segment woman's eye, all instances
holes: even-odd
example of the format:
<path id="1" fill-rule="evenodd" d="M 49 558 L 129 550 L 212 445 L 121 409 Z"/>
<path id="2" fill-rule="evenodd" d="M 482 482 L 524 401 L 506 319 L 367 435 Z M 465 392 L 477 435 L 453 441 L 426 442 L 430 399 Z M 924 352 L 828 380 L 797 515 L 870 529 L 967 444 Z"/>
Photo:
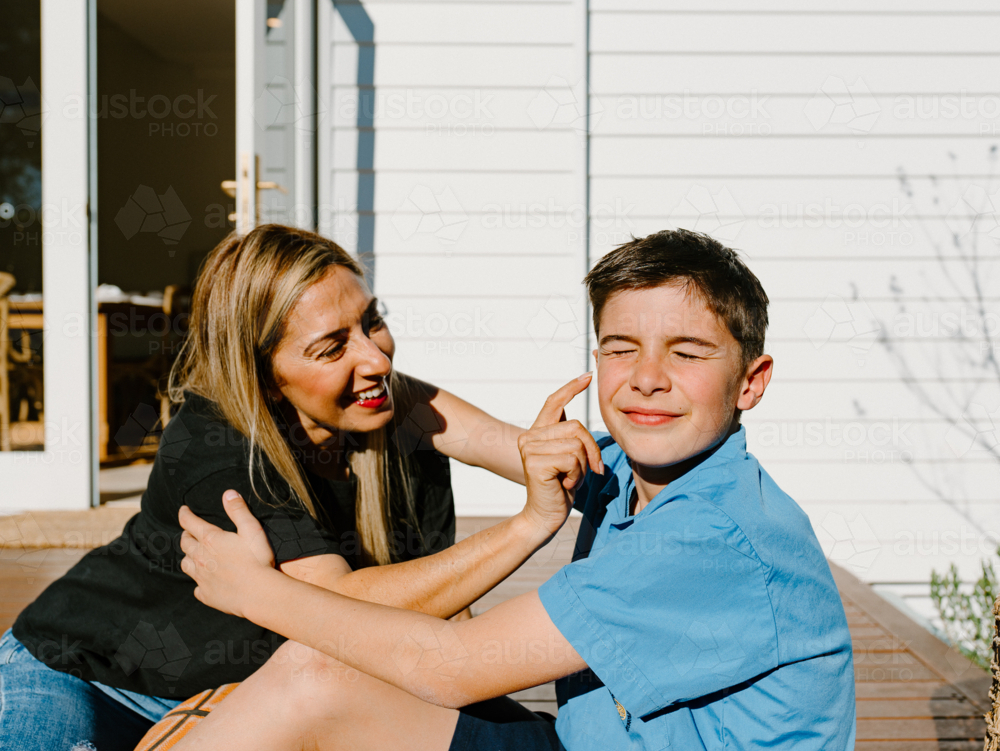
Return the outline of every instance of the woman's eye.
<path id="1" fill-rule="evenodd" d="M 371 318 L 370 325 L 370 330 L 381 329 L 385 324 L 385 319 L 380 315 L 376 315 Z"/>
<path id="2" fill-rule="evenodd" d="M 320 354 L 320 358 L 327 358 L 339 356 L 343 350 L 343 345 L 339 344 L 332 347 Z"/>
<path id="3" fill-rule="evenodd" d="M 694 360 L 701 359 L 696 355 L 688 353 L 678 351 L 674 353 L 685 359 L 690 360 Z"/>

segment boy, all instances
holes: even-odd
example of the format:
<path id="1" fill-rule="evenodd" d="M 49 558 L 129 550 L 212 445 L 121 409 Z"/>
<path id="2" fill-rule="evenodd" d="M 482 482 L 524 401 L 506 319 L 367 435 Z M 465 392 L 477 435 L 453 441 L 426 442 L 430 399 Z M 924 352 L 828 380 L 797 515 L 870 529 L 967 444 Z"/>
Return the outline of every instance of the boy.
<path id="1" fill-rule="evenodd" d="M 226 500 L 239 535 L 222 532 L 182 509 L 184 570 L 198 582 L 198 599 L 294 639 L 208 718 L 179 748 L 355 748 L 497 749 L 740 748 L 850 749 L 854 743 L 854 690 L 850 635 L 832 576 L 805 514 L 747 454 L 739 414 L 759 403 L 772 374 L 772 358 L 763 352 L 768 300 L 758 281 L 734 253 L 706 236 L 678 229 L 635 240 L 607 254 L 585 278 L 594 313 L 599 404 L 610 435 L 598 437 L 601 459 L 593 465 L 591 438 L 575 435 L 568 423 L 531 430 L 519 440 L 530 499 L 550 513 L 537 516 L 541 539 L 557 530 L 572 503 L 584 516 L 573 560 L 537 591 L 515 598 L 472 620 L 452 623 L 421 614 L 354 601 L 283 576 L 264 564 L 259 526 L 239 500 Z M 492 698 L 555 679 L 561 707 L 557 723 Z M 271 708 L 271 722 L 261 719 L 261 706 Z M 318 657 L 301 643 L 335 658 Z"/>

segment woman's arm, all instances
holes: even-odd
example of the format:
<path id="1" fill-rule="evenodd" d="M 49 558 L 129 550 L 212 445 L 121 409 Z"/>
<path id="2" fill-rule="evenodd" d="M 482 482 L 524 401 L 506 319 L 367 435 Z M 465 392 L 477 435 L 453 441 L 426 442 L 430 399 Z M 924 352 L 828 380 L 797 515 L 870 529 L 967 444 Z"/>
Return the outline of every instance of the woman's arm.
<path id="1" fill-rule="evenodd" d="M 540 547 L 552 537 L 561 525 L 552 517 L 543 518 L 526 509 L 519 514 L 463 540 L 436 554 L 400 563 L 352 570 L 343 556 L 328 554 L 281 563 L 280 571 L 297 580 L 356 599 L 402 609 L 417 611 L 440 618 L 450 618 L 464 610 L 516 570 Z"/>
<path id="2" fill-rule="evenodd" d="M 434 448 L 446 456 L 471 466 L 481 467 L 500 476 L 523 485 L 525 481 L 517 448 L 517 440 L 525 429 L 502 421 L 451 393 L 437 388 L 436 392 L 429 402 L 429 406 L 439 418 L 441 430 L 430 435 L 430 441 Z"/>
<path id="3" fill-rule="evenodd" d="M 521 484 L 525 482 L 517 441 L 526 430 L 500 420 L 449 392 L 417 381 L 423 387 L 418 390 L 429 398 L 417 402 L 429 406 L 433 416 L 430 420 L 414 419 L 415 427 L 429 434 L 430 442 L 436 450 L 465 464 L 483 468 L 505 478 Z M 565 418 L 563 407 L 570 400 L 564 398 L 570 386 L 570 399 L 589 385 L 592 375 L 587 373 L 566 385 L 550 396 L 543 411 L 549 421 L 553 423 Z M 540 415 L 532 427 L 546 424 Z M 422 423 L 433 422 L 430 426 Z"/>
<path id="4" fill-rule="evenodd" d="M 261 526 L 241 501 L 226 498 L 226 511 L 237 527 L 237 534 L 225 532 L 182 508 L 179 520 L 184 528 L 182 570 L 196 580 L 195 597 L 211 606 L 244 618 L 320 651 L 430 702 L 452 708 L 538 684 L 581 670 L 586 663 L 552 623 L 535 592 L 511 600 L 470 621 L 450 622 L 422 613 L 400 610 L 347 597 L 290 578 L 271 568 L 260 553 Z M 547 508 L 572 505 L 574 491 L 590 457 L 579 458 L 575 443 L 566 441 L 555 425 L 533 430 L 520 441 L 530 505 Z M 505 654 L 531 654 L 526 662 L 503 659 Z M 461 576 L 452 582 L 461 587 Z"/>
<path id="5" fill-rule="evenodd" d="M 603 472 L 600 450 L 590 433 L 577 421 L 561 421 L 564 406 L 589 383 L 589 379 L 575 379 L 557 391 L 546 402 L 534 423 L 539 426 L 514 443 L 527 444 L 524 466 L 535 459 L 534 450 L 558 441 L 557 450 L 573 457 L 573 464 L 562 470 L 559 493 L 529 493 L 526 505 L 521 512 L 436 554 L 401 563 L 352 570 L 342 556 L 330 554 L 309 557 L 281 563 L 280 571 L 301 581 L 357 599 L 424 613 L 441 618 L 451 617 L 465 609 L 512 573 L 557 532 L 569 514 L 572 504 L 567 495 L 582 480 L 588 466 L 595 472 Z M 239 493 L 227 492 L 223 502 L 228 508 Z"/>

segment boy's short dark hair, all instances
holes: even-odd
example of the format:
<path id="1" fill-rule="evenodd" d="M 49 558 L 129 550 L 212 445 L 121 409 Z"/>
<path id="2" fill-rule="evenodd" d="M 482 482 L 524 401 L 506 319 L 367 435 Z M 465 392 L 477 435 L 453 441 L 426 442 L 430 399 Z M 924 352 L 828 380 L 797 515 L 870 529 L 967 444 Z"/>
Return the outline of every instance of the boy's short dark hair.
<path id="1" fill-rule="evenodd" d="M 767 308 L 769 300 L 760 282 L 735 252 L 707 235 L 683 229 L 663 231 L 623 244 L 604 256 L 585 277 L 592 308 L 595 331 L 599 333 L 599 323 L 603 308 L 612 295 L 621 291 L 644 289 L 673 284 L 690 285 L 703 297 L 709 308 L 728 328 L 741 347 L 742 365 L 746 367 L 763 353 L 768 319 Z"/>

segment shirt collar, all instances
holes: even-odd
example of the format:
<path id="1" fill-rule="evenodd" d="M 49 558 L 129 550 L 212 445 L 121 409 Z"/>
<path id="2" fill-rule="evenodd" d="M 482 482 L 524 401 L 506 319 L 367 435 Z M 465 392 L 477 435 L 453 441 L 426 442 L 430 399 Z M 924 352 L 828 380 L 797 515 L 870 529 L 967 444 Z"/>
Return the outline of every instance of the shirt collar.
<path id="1" fill-rule="evenodd" d="M 662 505 L 680 494 L 692 484 L 705 477 L 705 473 L 723 464 L 742 459 L 746 457 L 746 432 L 744 427 L 740 425 L 739 429 L 707 452 L 712 452 L 703 461 L 683 475 L 672 482 L 653 498 L 640 514 Z M 613 501 L 620 521 L 630 520 L 629 503 L 634 486 L 634 480 L 630 459 L 621 463 L 614 473 L 615 481 L 606 483 L 603 493 L 609 494 L 617 492 L 617 498 Z"/>

